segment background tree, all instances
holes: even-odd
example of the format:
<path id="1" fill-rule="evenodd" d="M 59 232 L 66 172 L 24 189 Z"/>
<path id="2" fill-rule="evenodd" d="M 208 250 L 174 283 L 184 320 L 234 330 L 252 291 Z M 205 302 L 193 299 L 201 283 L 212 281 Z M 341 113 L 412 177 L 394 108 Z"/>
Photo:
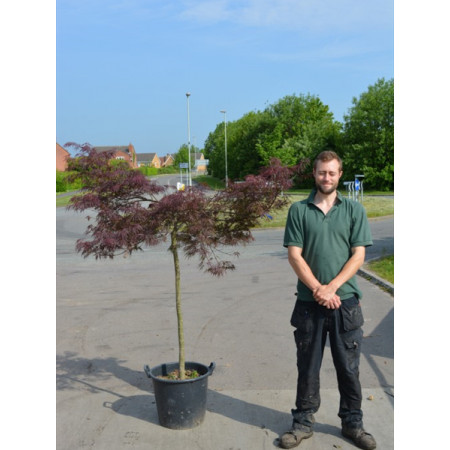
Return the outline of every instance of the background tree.
<path id="1" fill-rule="evenodd" d="M 264 117 L 261 112 L 251 112 L 246 114 L 240 119 L 236 121 L 227 123 L 227 143 L 228 175 L 231 180 L 243 179 L 247 174 L 257 174 L 262 166 L 264 165 L 257 151 L 256 145 L 259 137 L 265 128 Z M 224 123 L 220 122 L 217 126 L 214 132 L 210 133 L 205 143 L 205 158 L 210 159 L 208 171 L 218 178 L 225 179 L 225 142 Z"/>
<path id="2" fill-rule="evenodd" d="M 285 97 L 262 111 L 248 113 L 238 120 L 227 124 L 227 137 L 228 171 L 230 179 L 241 178 L 248 174 L 257 173 L 259 168 L 268 164 L 273 157 L 278 158 L 283 164 L 293 166 L 306 159 L 313 160 L 316 154 L 325 149 L 335 149 L 339 144 L 341 125 L 335 121 L 328 107 L 321 102 L 319 98 L 309 95 L 292 95 Z M 221 122 L 209 136 L 205 144 L 205 155 L 210 161 L 210 168 L 215 176 L 224 178 L 224 126 Z"/>
<path id="3" fill-rule="evenodd" d="M 339 144 L 341 125 L 335 120 L 327 105 L 323 104 L 319 97 L 309 95 L 293 95 L 287 96 L 267 108 L 265 114 L 269 116 L 267 129 L 260 137 L 257 147 L 263 163 L 274 157 L 279 158 L 283 164 L 294 165 L 302 161 L 308 160 L 312 162 L 317 154 L 326 149 L 336 149 Z M 312 167 L 308 167 L 308 171 L 312 171 Z"/>
<path id="4" fill-rule="evenodd" d="M 82 151 L 78 158 L 69 161 L 69 167 L 76 169 L 83 186 L 81 195 L 74 196 L 68 208 L 78 211 L 94 210 L 96 214 L 88 219 L 94 222 L 87 227 L 86 234 L 92 238 L 77 240 L 76 249 L 86 257 L 93 254 L 96 258 L 112 258 L 123 252 L 130 254 L 146 247 L 169 241 L 169 250 L 173 256 L 175 279 L 175 299 L 178 325 L 179 365 L 180 378 L 185 379 L 185 361 L 184 332 L 181 299 L 179 249 L 189 258 L 197 256 L 199 260 L 199 267 L 217 277 L 236 267 L 231 261 L 222 259 L 224 247 L 248 243 L 253 239 L 251 229 L 270 211 L 280 209 L 288 205 L 288 198 L 280 194 L 291 186 L 292 170 L 283 167 L 279 161 L 275 160 L 257 176 L 250 176 L 241 184 L 230 183 L 228 188 L 213 195 L 207 194 L 197 188 L 189 188 L 185 191 L 171 191 L 171 186 L 161 187 L 127 164 L 111 165 L 112 152 L 97 153 L 87 144 L 81 146 L 68 142 L 65 146 L 78 148 Z"/>
<path id="5" fill-rule="evenodd" d="M 175 154 L 174 159 L 174 164 L 178 169 L 180 163 L 188 163 L 189 161 L 189 148 L 187 144 L 182 144 L 184 145 L 181 145 L 177 153 Z M 193 168 L 195 164 L 195 158 L 194 154 L 196 153 L 200 153 L 202 151 L 197 147 L 191 144 L 191 168 Z"/>
<path id="6" fill-rule="evenodd" d="M 345 173 L 349 175 L 351 180 L 355 174 L 361 173 L 365 175 L 364 184 L 366 188 L 385 190 L 392 190 L 394 186 L 394 79 L 388 80 L 381 78 L 365 92 L 360 95 L 359 99 L 353 98 L 353 107 L 349 109 L 349 114 L 344 117 L 343 156 Z"/>

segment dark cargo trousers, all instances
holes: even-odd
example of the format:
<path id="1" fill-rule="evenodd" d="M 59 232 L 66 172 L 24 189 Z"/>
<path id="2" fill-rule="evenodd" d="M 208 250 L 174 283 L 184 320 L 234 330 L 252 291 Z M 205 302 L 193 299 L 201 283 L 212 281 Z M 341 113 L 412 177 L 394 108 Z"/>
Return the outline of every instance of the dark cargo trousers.
<path id="1" fill-rule="evenodd" d="M 338 386 L 340 394 L 340 403 L 338 415 L 347 426 L 357 428 L 362 427 L 362 412 L 361 408 L 362 398 L 361 387 L 359 379 L 359 367 L 362 332 L 361 327 L 364 321 L 358 297 L 355 296 L 349 299 L 343 300 L 340 308 L 335 310 L 328 309 L 315 302 L 305 302 L 297 301 L 290 323 L 296 328 L 294 335 L 297 348 L 297 357 L 298 377 L 296 403 L 296 411 L 292 409 L 294 428 L 308 429 L 312 430 L 314 421 L 314 413 L 318 411 L 320 404 L 320 371 L 327 334 L 329 338 L 332 356 L 337 375 Z"/>

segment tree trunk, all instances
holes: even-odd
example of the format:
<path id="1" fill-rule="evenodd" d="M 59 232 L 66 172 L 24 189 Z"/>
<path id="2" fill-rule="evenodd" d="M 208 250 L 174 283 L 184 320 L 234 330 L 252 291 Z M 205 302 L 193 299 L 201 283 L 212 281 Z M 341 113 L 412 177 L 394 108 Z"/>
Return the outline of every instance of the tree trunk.
<path id="1" fill-rule="evenodd" d="M 176 307 L 178 327 L 179 358 L 179 373 L 180 379 L 185 379 L 185 353 L 184 338 L 183 319 L 181 305 L 180 273 L 180 269 L 177 244 L 176 229 L 171 234 L 171 245 L 170 249 L 173 255 L 175 274 L 175 283 L 176 303 Z"/>

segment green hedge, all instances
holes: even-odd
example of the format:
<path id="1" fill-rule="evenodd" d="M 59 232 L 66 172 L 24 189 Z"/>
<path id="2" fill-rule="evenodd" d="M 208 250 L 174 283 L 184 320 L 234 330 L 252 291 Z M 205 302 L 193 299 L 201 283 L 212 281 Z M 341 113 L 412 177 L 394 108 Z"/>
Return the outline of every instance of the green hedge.
<path id="1" fill-rule="evenodd" d="M 159 173 L 157 168 L 154 167 L 142 166 L 138 168 L 139 171 L 146 176 L 151 176 L 156 175 Z"/>
<path id="2" fill-rule="evenodd" d="M 67 179 L 69 175 L 73 174 L 75 172 L 68 172 L 56 171 L 56 192 L 59 193 L 70 191 L 77 190 L 81 188 L 81 182 L 79 181 L 69 183 Z"/>
<path id="3" fill-rule="evenodd" d="M 150 167 L 146 166 L 142 166 L 137 169 L 142 173 L 147 176 L 153 176 L 163 174 L 169 174 L 178 173 L 176 167 L 172 166 L 160 168 Z"/>

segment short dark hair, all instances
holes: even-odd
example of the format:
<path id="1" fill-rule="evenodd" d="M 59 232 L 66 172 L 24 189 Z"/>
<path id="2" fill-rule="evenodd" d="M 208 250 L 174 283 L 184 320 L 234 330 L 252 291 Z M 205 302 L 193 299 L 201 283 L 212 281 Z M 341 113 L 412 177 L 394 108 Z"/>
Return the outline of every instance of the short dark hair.
<path id="1" fill-rule="evenodd" d="M 341 158 L 333 151 L 322 151 L 315 159 L 313 168 L 316 169 L 317 164 L 319 161 L 323 162 L 327 162 L 333 160 L 337 160 L 339 164 L 339 170 L 342 171 L 343 169 L 343 164 Z"/>

